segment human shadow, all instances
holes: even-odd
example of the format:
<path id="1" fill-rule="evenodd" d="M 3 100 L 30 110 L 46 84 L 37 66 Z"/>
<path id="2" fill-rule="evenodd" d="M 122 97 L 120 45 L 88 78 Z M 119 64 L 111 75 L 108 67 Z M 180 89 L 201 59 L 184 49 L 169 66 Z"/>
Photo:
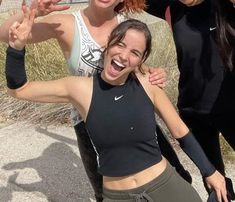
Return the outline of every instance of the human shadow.
<path id="1" fill-rule="evenodd" d="M 48 131 L 47 127 L 43 128 L 44 127 L 37 127 L 36 126 L 35 131 L 37 131 L 37 132 L 52 138 L 61 142 L 63 142 L 74 146 L 78 146 L 77 141 L 72 139 L 58 134 Z M 75 132 L 74 133 L 75 135 Z"/>
<path id="2" fill-rule="evenodd" d="M 15 173 L 13 174 L 8 178 L 8 182 L 6 186 L 2 187 L 0 187 L 0 191 L 1 201 L 6 202 L 11 201 L 12 199 L 12 192 L 8 191 L 13 189 L 11 188 L 13 187 L 11 183 L 9 182 L 14 181 L 15 181 L 19 173 Z"/>
<path id="3" fill-rule="evenodd" d="M 65 202 L 80 202 L 90 201 L 89 198 L 92 198 L 93 194 L 89 183 L 86 177 L 81 160 L 73 150 L 69 146 L 64 143 L 59 142 L 55 142 L 45 149 L 40 157 L 20 162 L 13 162 L 6 165 L 1 168 L 8 170 L 12 170 L 22 172 L 19 170 L 28 169 L 32 169 L 36 170 L 41 180 L 36 182 L 28 183 L 23 183 L 17 182 L 17 178 L 18 174 L 15 174 L 9 177 L 7 187 L 0 188 L 1 193 L 1 189 L 6 192 L 8 184 L 13 184 L 20 188 L 25 192 L 39 192 L 43 194 L 47 197 L 48 201 Z M 12 189 L 8 189 L 8 193 L 5 194 L 5 198 L 10 201 L 12 197 L 12 193 L 19 190 L 14 190 L 14 185 Z M 29 178 L 27 175 L 27 179 Z"/>

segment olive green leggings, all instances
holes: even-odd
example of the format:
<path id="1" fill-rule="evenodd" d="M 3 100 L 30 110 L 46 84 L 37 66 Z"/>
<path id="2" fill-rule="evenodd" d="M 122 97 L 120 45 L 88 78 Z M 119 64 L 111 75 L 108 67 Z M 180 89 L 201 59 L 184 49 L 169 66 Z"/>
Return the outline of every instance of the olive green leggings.
<path id="1" fill-rule="evenodd" d="M 175 169 L 168 163 L 167 167 L 163 173 L 159 176 L 150 182 L 144 185 L 134 189 L 126 190 L 122 191 L 116 190 L 109 190 L 103 187 L 103 202 L 202 202 L 201 198 L 192 186 L 176 173 Z"/>

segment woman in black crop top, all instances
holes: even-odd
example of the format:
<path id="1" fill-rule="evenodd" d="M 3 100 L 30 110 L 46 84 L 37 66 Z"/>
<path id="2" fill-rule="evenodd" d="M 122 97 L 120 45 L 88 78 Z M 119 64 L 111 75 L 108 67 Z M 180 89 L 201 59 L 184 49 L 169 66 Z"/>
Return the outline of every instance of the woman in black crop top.
<path id="1" fill-rule="evenodd" d="M 109 133 L 104 137 L 96 138 L 97 133 L 90 130 L 93 143 L 97 149 L 98 165 L 105 169 L 99 169 L 103 176 L 104 196 L 104 201 L 108 202 L 115 201 L 143 201 L 166 201 L 197 202 L 201 201 L 199 196 L 190 184 L 189 184 L 178 175 L 161 155 L 157 145 L 155 130 L 155 121 L 153 121 L 154 107 L 165 122 L 173 136 L 177 138 L 182 148 L 197 165 L 209 186 L 215 190 L 219 201 L 223 200 L 227 202 L 225 181 L 222 175 L 218 173 L 208 160 L 200 147 L 189 130 L 179 117 L 173 106 L 163 91 L 159 87 L 151 85 L 148 81 L 149 73 L 142 70 L 141 66 L 150 53 L 151 45 L 151 35 L 146 25 L 140 21 L 134 20 L 128 20 L 118 25 L 111 33 L 104 55 L 104 69 L 101 74 L 92 78 L 78 77 L 67 77 L 62 79 L 51 81 L 27 81 L 24 64 L 25 46 L 28 37 L 34 20 L 34 10 L 24 10 L 24 21 L 20 24 L 16 23 L 11 27 L 9 35 L 9 46 L 7 50 L 6 69 L 6 75 L 8 90 L 9 94 L 19 99 L 40 102 L 70 102 L 80 111 L 85 121 L 91 121 L 91 116 L 107 120 L 98 124 L 94 121 L 92 127 L 99 129 L 100 126 L 108 131 L 115 127 L 113 134 Z M 104 97 L 98 105 L 103 109 L 106 102 L 110 104 L 106 112 L 109 113 L 110 121 L 105 114 L 95 112 L 95 106 L 93 101 L 96 97 L 97 89 L 103 93 Z M 122 149 L 129 151 L 118 158 L 117 157 Z M 142 113 L 134 113 L 138 111 L 143 107 L 147 110 Z M 142 94 L 143 97 L 137 97 L 133 99 L 137 92 Z M 93 88 L 93 83 L 99 81 L 100 85 Z M 152 130 L 148 128 L 148 134 L 145 134 L 146 126 L 154 128 Z M 146 106 L 139 104 L 138 99 L 145 102 Z M 140 119 L 146 119 L 146 115 L 149 119 L 146 124 Z M 120 140 L 119 134 L 123 136 L 127 141 Z M 112 113 L 112 109 L 118 109 L 118 113 Z M 126 164 L 130 164 L 130 168 L 126 172 Z M 131 93 L 132 103 L 129 102 L 129 93 Z M 139 124 L 132 120 L 141 120 Z M 122 108 L 128 104 L 129 108 Z M 112 158 L 119 159 L 113 162 Z"/>
<path id="2" fill-rule="evenodd" d="M 144 0 L 130 0 L 126 1 L 120 0 L 111 0 L 105 1 L 90 0 L 86 8 L 76 11 L 72 14 L 63 14 L 57 13 L 48 16 L 48 14 L 55 11 L 60 11 L 64 9 L 68 9 L 68 5 L 58 5 L 56 4 L 62 0 L 57 1 L 51 0 L 33 0 L 31 1 L 34 6 L 38 5 L 38 15 L 43 16 L 42 20 L 38 20 L 34 25 L 32 32 L 32 36 L 30 43 L 36 43 L 47 40 L 54 37 L 58 42 L 65 57 L 69 65 L 72 75 L 80 75 L 87 76 L 100 70 L 99 63 L 100 58 L 98 48 L 104 46 L 113 27 L 115 27 L 120 21 L 124 20 L 125 13 L 130 12 L 136 13 L 145 7 Z M 87 133 L 87 132 L 84 122 L 79 119 L 78 115 L 72 113 L 71 121 L 74 127 L 77 138 L 77 142 L 79 146 L 79 151 L 82 157 L 83 164 L 87 175 L 93 188 L 97 202 L 102 202 L 102 177 L 97 172 L 96 155 Z M 163 145 L 162 152 L 165 156 L 176 169 L 187 181 L 192 182 L 191 177 L 187 171 L 185 171 L 182 165 L 179 161 L 176 154 L 159 127 L 157 125 L 156 129 L 158 133 L 158 142 L 160 146 Z M 0 41 L 8 42 L 8 33 L 9 27 L 15 19 L 21 23 L 22 17 L 22 13 L 20 12 L 12 16 L 0 26 Z M 159 38 L 163 39 L 159 44 L 158 42 L 159 47 L 164 46 L 167 40 L 170 40 L 164 34 L 169 34 L 169 29 L 160 22 L 153 26 L 159 30 Z M 154 77 L 155 73 L 159 73 L 155 78 L 159 86 L 164 86 L 164 73 L 160 70 L 151 75 L 151 81 Z M 165 56 L 158 61 L 162 64 L 166 64 L 165 68 L 169 68 L 171 64 L 168 61 L 169 57 Z M 155 51 L 160 55 L 168 53 L 171 54 L 168 50 L 164 50 L 161 48 L 160 52 Z M 77 28 L 82 30 L 90 34 L 84 34 L 84 36 L 80 38 L 80 32 Z M 78 65 L 84 62 L 88 65 L 82 66 Z M 88 43 L 81 43 L 84 40 Z M 59 22 L 58 26 L 53 26 Z M 45 31 L 41 35 L 41 30 Z M 77 38 L 79 40 L 73 40 L 73 38 Z M 155 71 L 160 68 L 154 68 Z M 78 23 L 81 19 L 82 23 Z M 88 42 L 85 40 L 91 40 Z"/>

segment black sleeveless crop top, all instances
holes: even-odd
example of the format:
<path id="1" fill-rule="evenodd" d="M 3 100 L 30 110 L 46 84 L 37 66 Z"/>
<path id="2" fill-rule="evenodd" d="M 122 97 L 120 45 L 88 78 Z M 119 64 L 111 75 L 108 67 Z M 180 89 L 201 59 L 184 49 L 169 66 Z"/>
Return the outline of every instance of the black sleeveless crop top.
<path id="1" fill-rule="evenodd" d="M 98 171 L 101 175 L 113 177 L 124 176 L 136 173 L 145 169 L 157 163 L 162 159 L 161 154 L 157 140 L 155 129 L 156 129 L 156 124 L 153 104 L 138 79 L 130 75 L 126 83 L 120 86 L 114 86 L 107 83 L 101 78 L 100 74 L 93 77 L 93 93 L 90 108 L 87 116 L 86 125 L 89 134 L 96 152 L 97 151 Z"/>

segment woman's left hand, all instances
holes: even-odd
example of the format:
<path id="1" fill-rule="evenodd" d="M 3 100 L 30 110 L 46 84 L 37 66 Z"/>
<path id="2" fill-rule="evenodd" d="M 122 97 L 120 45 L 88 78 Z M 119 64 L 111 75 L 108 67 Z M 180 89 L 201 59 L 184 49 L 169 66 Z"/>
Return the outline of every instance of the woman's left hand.
<path id="1" fill-rule="evenodd" d="M 26 6 L 22 6 L 22 11 L 24 15 L 24 17 L 22 23 L 16 22 L 9 28 L 9 45 L 13 48 L 20 50 L 22 50 L 26 44 L 26 43 L 30 36 L 31 32 L 32 26 L 34 22 L 36 12 L 34 9 L 30 9 Z"/>
<path id="2" fill-rule="evenodd" d="M 213 189 L 214 190 L 215 190 L 217 196 L 218 202 L 228 202 L 227 196 L 226 185 L 224 177 L 217 171 L 216 170 L 213 174 L 208 177 L 205 178 L 207 184 L 209 188 Z"/>
<path id="3" fill-rule="evenodd" d="M 166 80 L 167 75 L 164 69 L 162 68 L 149 68 L 149 74 L 150 72 L 149 80 L 152 85 L 156 85 L 161 88 L 164 88 L 166 86 L 166 82 L 167 78 Z"/>

